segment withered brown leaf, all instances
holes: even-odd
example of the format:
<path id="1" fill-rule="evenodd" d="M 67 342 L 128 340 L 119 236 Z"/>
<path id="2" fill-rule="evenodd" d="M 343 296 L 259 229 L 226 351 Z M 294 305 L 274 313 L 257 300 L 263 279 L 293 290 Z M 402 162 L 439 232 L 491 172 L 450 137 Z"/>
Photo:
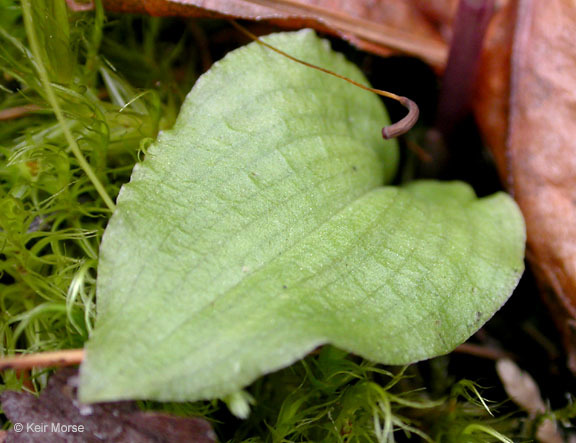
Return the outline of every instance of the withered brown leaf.
<path id="1" fill-rule="evenodd" d="M 182 0 L 146 0 L 137 2 L 132 0 L 105 0 L 104 5 L 109 11 L 140 13 L 158 16 L 204 17 L 221 17 L 270 21 L 289 27 L 310 27 L 339 35 L 361 49 L 381 55 L 389 55 L 391 50 L 417 56 L 438 68 L 443 68 L 447 55 L 447 47 L 435 24 L 415 4 L 401 0 L 372 1 L 368 2 L 341 0 Z"/>
<path id="2" fill-rule="evenodd" d="M 530 1 L 510 1 L 492 24 L 483 61 L 476 103 L 476 113 L 484 134 L 494 154 L 503 180 L 519 204 L 526 219 L 528 238 L 528 257 L 538 277 L 553 315 L 563 334 L 571 369 L 576 372 L 576 103 L 576 48 L 573 44 L 573 37 L 576 33 L 576 13 L 571 2 L 564 0 L 553 0 L 545 3 Z"/>
<path id="3" fill-rule="evenodd" d="M 13 422 L 13 428 L 5 434 L 6 442 L 41 442 L 45 443 L 78 442 L 146 442 L 160 442 L 191 441 L 199 443 L 216 442 L 216 437 L 211 426 L 205 419 L 181 417 L 166 414 L 140 411 L 134 402 L 119 402 L 84 405 L 77 402 L 75 382 L 77 374 L 77 369 L 66 368 L 53 375 L 39 397 L 26 392 L 5 391 L 0 397 L 3 413 Z M 18 433 L 20 424 L 22 428 Z"/>
<path id="4" fill-rule="evenodd" d="M 536 270 L 557 296 L 549 300 L 564 317 L 561 324 L 571 355 L 570 367 L 576 371 L 576 79 L 576 48 L 573 43 L 576 32 L 576 11 L 572 2 L 565 0 L 552 0 L 546 3 L 529 1 L 519 3 L 512 66 L 508 148 L 509 168 L 515 197 L 522 209 L 526 220 L 531 262 Z"/>

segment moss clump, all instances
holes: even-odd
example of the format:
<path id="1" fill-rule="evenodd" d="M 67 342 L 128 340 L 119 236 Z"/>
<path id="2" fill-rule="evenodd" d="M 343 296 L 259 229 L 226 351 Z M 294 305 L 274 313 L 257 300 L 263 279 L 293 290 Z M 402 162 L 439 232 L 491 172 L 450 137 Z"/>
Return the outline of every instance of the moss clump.
<path id="1" fill-rule="evenodd" d="M 0 133 L 0 339 L 3 355 L 81 347 L 90 332 L 94 318 L 96 268 L 100 238 L 111 212 L 112 200 L 129 177 L 134 163 L 161 129 L 172 125 L 182 99 L 194 78 L 194 61 L 184 61 L 183 41 L 172 43 L 157 39 L 166 24 L 158 20 L 129 17 L 106 21 L 100 4 L 93 13 L 70 14 L 64 2 L 47 0 L 21 3 L 4 1 L 0 22 L 0 104 L 2 123 Z M 123 57 L 139 77 L 131 82 L 118 72 L 110 60 Z M 190 80 L 181 86 L 174 76 L 186 72 Z M 145 38 L 122 39 L 133 34 L 140 27 Z M 15 379 L 7 375 L 6 387 L 14 387 Z"/>

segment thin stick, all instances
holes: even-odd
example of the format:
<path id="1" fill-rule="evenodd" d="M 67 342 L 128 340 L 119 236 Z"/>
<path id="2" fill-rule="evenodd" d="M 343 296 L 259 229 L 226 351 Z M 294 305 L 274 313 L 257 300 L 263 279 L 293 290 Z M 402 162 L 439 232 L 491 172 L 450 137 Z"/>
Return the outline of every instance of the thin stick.
<path id="1" fill-rule="evenodd" d="M 496 348 L 492 348 L 484 346 L 468 343 L 464 343 L 455 348 L 453 352 L 472 355 L 478 357 L 493 360 L 498 360 L 504 358 L 508 358 L 515 359 L 514 355 L 510 353 Z"/>
<path id="2" fill-rule="evenodd" d="M 26 354 L 8 357 L 0 358 L 0 370 L 19 369 L 26 369 L 46 367 L 62 367 L 66 366 L 77 365 L 81 363 L 84 357 L 84 349 L 72 349 L 68 350 L 64 350 L 51 352 L 46 352 L 30 354 Z"/>
<path id="3" fill-rule="evenodd" d="M 5 109 L 0 111 L 0 121 L 16 119 L 24 116 L 35 111 L 42 109 L 40 106 L 35 105 L 31 104 L 32 105 L 26 105 Z"/>
<path id="4" fill-rule="evenodd" d="M 343 80 L 356 86 L 362 89 L 397 101 L 408 109 L 408 114 L 401 120 L 391 125 L 383 127 L 382 132 L 382 136 L 386 139 L 397 137 L 409 131 L 414 125 L 418 119 L 419 111 L 417 104 L 406 97 L 397 95 L 386 91 L 368 87 L 346 77 L 326 69 L 296 58 L 287 53 L 264 42 L 257 36 L 233 20 L 229 20 L 234 27 L 258 43 L 287 58 L 295 62 Z"/>

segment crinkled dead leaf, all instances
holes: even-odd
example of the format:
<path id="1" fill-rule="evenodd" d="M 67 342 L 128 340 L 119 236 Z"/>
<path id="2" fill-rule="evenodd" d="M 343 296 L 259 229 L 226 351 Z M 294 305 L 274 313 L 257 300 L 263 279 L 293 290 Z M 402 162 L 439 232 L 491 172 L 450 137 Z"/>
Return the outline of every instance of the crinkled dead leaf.
<path id="1" fill-rule="evenodd" d="M 494 15 L 485 37 L 478 78 L 475 97 L 473 102 L 475 115 L 485 140 L 492 151 L 503 183 L 509 186 L 508 179 L 508 160 L 505 147 L 507 142 L 510 87 L 509 83 L 510 73 L 510 64 L 516 12 L 516 1 L 506 1 Z"/>
<path id="2" fill-rule="evenodd" d="M 576 33 L 576 11 L 572 2 L 561 0 L 553 0 L 545 3 L 531 1 L 519 3 L 502 12 L 501 20 L 494 25 L 479 90 L 477 114 L 497 161 L 501 174 L 521 208 L 527 223 L 529 258 L 545 289 L 545 294 L 554 316 L 562 330 L 570 358 L 570 367 L 576 372 L 576 113 L 576 47 L 573 43 L 573 37 Z M 513 17 L 516 17 L 513 47 L 511 42 Z M 512 47 L 511 68 L 507 62 Z"/>
<path id="3" fill-rule="evenodd" d="M 400 188 L 385 186 L 395 174 L 398 153 L 395 142 L 382 140 L 379 129 L 389 122 L 380 99 L 373 94 L 289 60 L 255 43 L 228 54 L 200 79 L 186 99 L 175 127 L 161 135 L 120 193 L 118 207 L 107 228 L 102 244 L 98 274 L 98 322 L 87 348 L 81 372 L 80 396 L 87 401 L 136 398 L 187 400 L 224 396 L 234 393 L 261 375 L 290 364 L 326 342 L 381 363 L 405 364 L 449 352 L 483 325 L 508 298 L 523 271 L 524 231 L 522 218 L 512 199 L 502 193 L 478 200 L 470 187 L 462 183 L 417 182 Z M 267 36 L 269 43 L 297 57 L 365 83 L 361 72 L 310 31 Z"/>
<path id="4" fill-rule="evenodd" d="M 546 407 L 540 393 L 540 390 L 532 377 L 527 373 L 523 371 L 510 359 L 502 359 L 497 361 L 496 368 L 499 376 L 508 395 L 516 404 L 529 413 L 533 419 L 536 415 L 546 413 Z M 550 419 L 546 419 L 539 423 L 536 435 L 539 442 L 546 443 L 562 443 L 564 440 L 558 430 L 555 422 Z"/>
<path id="5" fill-rule="evenodd" d="M 82 405 L 76 398 L 77 371 L 73 369 L 64 369 L 53 375 L 39 397 L 26 392 L 5 391 L 0 396 L 2 410 L 12 423 L 22 425 L 22 430 L 10 429 L 5 436 L 7 442 L 40 442 L 44 443 L 113 441 L 118 443 L 191 441 L 199 443 L 216 442 L 216 437 L 209 423 L 205 419 L 179 417 L 161 413 L 143 412 L 133 403 L 103 403 L 96 405 Z M 63 426 L 75 426 L 75 428 L 63 430 Z"/>
<path id="6" fill-rule="evenodd" d="M 509 167 L 514 194 L 526 218 L 532 261 L 558 297 L 552 300 L 565 315 L 563 331 L 572 352 L 571 368 L 576 371 L 576 142 L 576 46 L 572 43 L 576 30 L 576 9 L 571 1 L 553 0 L 545 4 L 538 2 L 520 3 L 512 65 L 510 119 L 508 146 Z"/>
<path id="7" fill-rule="evenodd" d="M 541 396 L 539 388 L 533 378 L 527 373 L 523 371 L 510 359 L 500 359 L 496 365 L 497 371 L 507 393 L 514 402 L 532 415 L 534 415 L 545 412 L 546 408 Z"/>
<path id="8" fill-rule="evenodd" d="M 421 57 L 433 66 L 442 67 L 446 61 L 447 53 L 446 46 L 434 23 L 414 4 L 401 0 L 389 0 L 378 2 L 339 0 L 148 0 L 137 2 L 129 0 L 105 0 L 104 5 L 108 10 L 121 12 L 144 13 L 158 16 L 207 17 L 221 17 L 258 20 L 270 20 L 288 27 L 309 27 L 337 34 L 362 49 L 381 55 L 390 55 L 391 50 Z"/>
<path id="9" fill-rule="evenodd" d="M 411 4 L 417 7 L 436 28 L 445 41 L 450 41 L 452 33 L 452 23 L 455 15 L 459 0 L 414 0 Z"/>

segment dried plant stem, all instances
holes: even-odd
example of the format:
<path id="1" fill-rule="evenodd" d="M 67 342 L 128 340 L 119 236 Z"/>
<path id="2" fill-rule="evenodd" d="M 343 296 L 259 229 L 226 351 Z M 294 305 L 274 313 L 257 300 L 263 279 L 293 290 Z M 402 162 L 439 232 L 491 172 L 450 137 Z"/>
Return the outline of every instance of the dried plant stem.
<path id="1" fill-rule="evenodd" d="M 515 359 L 514 355 L 508 352 L 495 348 L 488 347 L 469 343 L 464 343 L 455 348 L 453 352 L 457 353 L 468 354 L 476 357 L 483 358 L 491 360 L 497 360 L 505 358 Z"/>
<path id="2" fill-rule="evenodd" d="M 444 76 L 437 116 L 437 126 L 445 136 L 449 136 L 455 127 L 470 110 L 477 75 L 480 64 L 480 57 L 484 38 L 495 7 L 495 0 L 461 0 L 458 6 L 457 14 L 454 21 L 454 32 Z"/>
<path id="3" fill-rule="evenodd" d="M 419 111 L 417 104 L 406 97 L 400 96 L 386 91 L 368 87 L 351 79 L 324 68 L 318 66 L 299 59 L 263 41 L 257 36 L 231 19 L 230 23 L 241 32 L 245 34 L 258 43 L 275 52 L 295 62 L 335 77 L 345 81 L 364 90 L 374 93 L 378 95 L 392 99 L 398 102 L 408 109 L 408 113 L 404 118 L 397 122 L 382 129 L 382 134 L 385 139 L 397 137 L 409 131 L 414 125 L 418 119 Z"/>
<path id="4" fill-rule="evenodd" d="M 81 364 L 85 353 L 84 349 L 71 349 L 52 352 L 45 352 L 0 358 L 0 370 L 15 369 L 28 369 L 42 367 L 60 367 Z M 502 350 L 466 343 L 457 347 L 454 352 L 472 355 L 483 358 L 495 360 L 514 357 L 510 354 Z"/>
<path id="5" fill-rule="evenodd" d="M 36 26 L 33 21 L 31 0 L 23 0 L 21 4 L 26 31 L 29 38 L 30 46 L 33 54 L 38 61 L 35 65 L 41 80 L 45 88 L 48 101 L 52 107 L 57 119 L 61 126 L 66 139 L 81 168 L 86 174 L 90 180 L 108 208 L 112 211 L 115 209 L 115 205 L 111 198 L 83 155 L 69 128 L 51 83 L 47 72 L 40 55 L 41 53 L 38 40 L 36 33 Z"/>
<path id="6" fill-rule="evenodd" d="M 66 366 L 77 365 L 81 363 L 84 357 L 84 349 L 71 349 L 69 350 L 65 350 L 50 352 L 44 352 L 31 354 L 27 354 L 8 357 L 0 358 L 0 370 L 17 369 L 21 370 L 26 369 L 45 367 L 62 367 Z"/>
<path id="7" fill-rule="evenodd" d="M 6 109 L 0 111 L 0 121 L 11 120 L 19 118 L 24 116 L 32 112 L 37 111 L 41 109 L 41 107 L 36 105 L 25 105 L 23 106 L 14 107 Z"/>

